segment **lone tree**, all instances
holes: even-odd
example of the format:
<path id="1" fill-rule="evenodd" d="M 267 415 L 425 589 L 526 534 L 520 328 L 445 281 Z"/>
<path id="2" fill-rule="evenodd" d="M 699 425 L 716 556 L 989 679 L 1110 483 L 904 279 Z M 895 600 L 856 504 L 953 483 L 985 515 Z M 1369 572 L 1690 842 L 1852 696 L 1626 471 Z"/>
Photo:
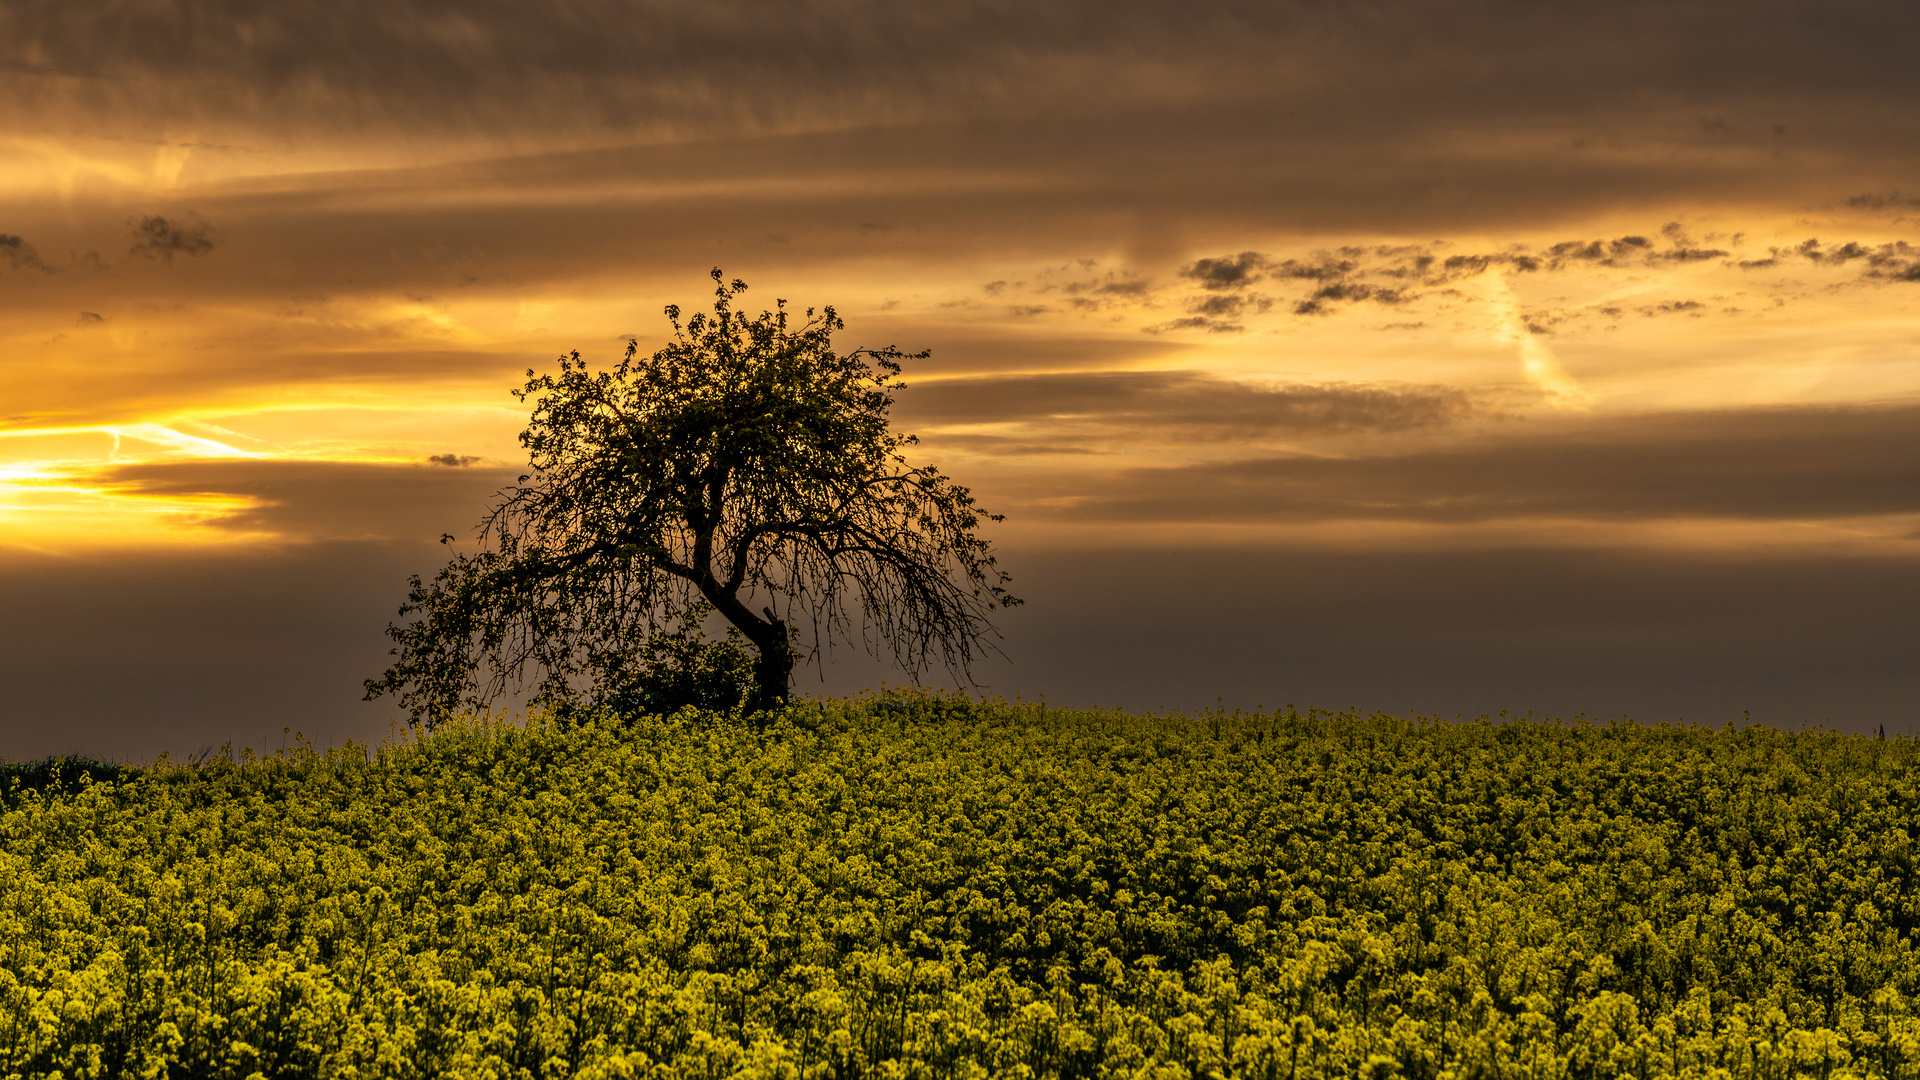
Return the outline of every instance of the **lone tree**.
<path id="1" fill-rule="evenodd" d="M 918 440 L 890 431 L 888 412 L 904 359 L 916 359 L 893 347 L 835 353 L 831 335 L 844 327 L 832 306 L 791 321 L 784 302 L 750 320 L 732 305 L 747 286 L 714 270 L 714 311 L 682 321 L 677 305 L 664 309 L 675 331 L 671 344 L 644 358 L 634 342 L 613 371 L 594 371 L 576 352 L 560 359 L 558 375 L 533 373 L 515 396 L 533 408 L 522 436 L 532 470 L 500 494 L 480 525 L 481 552 L 458 555 L 428 583 L 415 576 L 400 615 L 417 619 L 388 627 L 397 660 L 382 678 L 366 682 L 368 700 L 394 693 L 414 719 L 431 727 L 462 708 L 484 708 L 512 687 L 534 687 L 533 705 L 666 708 L 685 703 L 770 709 L 786 701 L 795 663 L 837 640 L 854 642 L 918 675 L 937 661 L 961 676 L 994 645 L 990 612 L 1018 604 L 979 529 L 985 517 L 968 491 L 929 466 L 910 466 L 901 451 Z M 714 611 L 732 625 L 724 640 L 707 641 L 699 620 Z M 797 619 L 808 623 L 805 653 Z"/>

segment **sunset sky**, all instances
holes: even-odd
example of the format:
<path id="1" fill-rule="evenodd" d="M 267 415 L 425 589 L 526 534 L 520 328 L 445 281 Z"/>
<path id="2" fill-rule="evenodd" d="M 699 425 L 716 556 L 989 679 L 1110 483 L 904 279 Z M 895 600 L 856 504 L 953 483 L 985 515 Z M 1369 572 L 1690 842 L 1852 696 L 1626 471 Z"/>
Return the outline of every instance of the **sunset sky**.
<path id="1" fill-rule="evenodd" d="M 745 306 L 837 306 L 845 344 L 932 350 L 908 368 L 896 424 L 1006 522 L 992 531 L 1025 605 L 1001 620 L 1009 662 L 981 669 L 985 693 L 1139 709 L 1293 704 L 1435 714 L 1532 713 L 1920 731 L 1920 13 L 1902 2 L 923 3 L 325 0 L 71 4 L 0 0 L 0 615 L 0 759 L 74 750 L 138 760 L 225 741 L 275 748 L 289 726 L 323 742 L 380 735 L 395 707 L 358 700 L 412 572 L 430 573 L 518 469 L 524 410 L 506 391 L 571 349 L 601 363 L 664 342 L 663 304 L 705 305 L 711 266 L 750 283 Z M 841 652 L 798 689 L 837 693 L 907 678 Z"/>

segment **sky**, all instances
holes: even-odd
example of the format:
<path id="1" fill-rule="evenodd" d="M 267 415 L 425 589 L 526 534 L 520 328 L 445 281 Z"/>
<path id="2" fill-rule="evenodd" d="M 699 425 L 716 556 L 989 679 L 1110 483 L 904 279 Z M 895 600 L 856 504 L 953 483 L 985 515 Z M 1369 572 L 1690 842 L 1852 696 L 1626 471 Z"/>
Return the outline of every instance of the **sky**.
<path id="1" fill-rule="evenodd" d="M 523 464 L 516 385 L 572 350 L 601 365 L 666 342 L 665 304 L 705 305 L 713 266 L 750 284 L 742 306 L 836 306 L 844 345 L 920 350 L 892 413 L 917 450 L 1007 519 L 988 533 L 1025 604 L 999 619 L 1005 657 L 976 671 L 982 693 L 1070 706 L 1355 708 L 1406 715 L 1523 715 L 1920 731 L 1920 67 L 1909 62 L 1920 10 L 1899 2 L 1127 2 L 784 3 L 447 0 L 148 0 L 100 5 L 0 0 L 0 672 L 0 759 L 75 751 L 138 761 L 217 746 L 381 738 L 398 708 L 359 700 L 412 573 L 431 574 Z M 800 675 L 801 692 L 837 694 L 912 681 L 844 647 Z"/>

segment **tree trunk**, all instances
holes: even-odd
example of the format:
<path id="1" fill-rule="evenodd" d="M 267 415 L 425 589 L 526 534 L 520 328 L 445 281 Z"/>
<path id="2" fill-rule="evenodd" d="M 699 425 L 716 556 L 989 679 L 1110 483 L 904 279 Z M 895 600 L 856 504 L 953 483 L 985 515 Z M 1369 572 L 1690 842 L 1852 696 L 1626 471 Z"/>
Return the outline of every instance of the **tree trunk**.
<path id="1" fill-rule="evenodd" d="M 753 711 L 772 711 L 784 706 L 788 699 L 792 670 L 796 662 L 786 623 L 775 617 L 771 608 L 763 609 L 766 616 L 764 620 L 752 613 L 735 594 L 722 591 L 709 572 L 701 577 L 700 583 L 703 596 L 754 645 L 758 653 L 755 664 L 754 691 L 747 707 Z"/>
<path id="2" fill-rule="evenodd" d="M 795 657 L 788 639 L 787 627 L 783 621 L 775 619 L 763 633 L 751 636 L 759 652 L 755 666 L 756 688 L 750 707 L 753 711 L 774 710 L 786 704 L 789 694 L 792 670 L 795 663 Z"/>

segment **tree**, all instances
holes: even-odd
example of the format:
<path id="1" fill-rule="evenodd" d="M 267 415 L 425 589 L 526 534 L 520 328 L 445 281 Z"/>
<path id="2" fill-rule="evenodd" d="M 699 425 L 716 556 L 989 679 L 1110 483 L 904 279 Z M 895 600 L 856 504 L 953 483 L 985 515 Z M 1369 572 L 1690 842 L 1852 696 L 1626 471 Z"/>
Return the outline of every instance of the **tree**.
<path id="1" fill-rule="evenodd" d="M 534 687 L 533 705 L 645 707 L 680 696 L 713 697 L 752 666 L 746 704 L 768 710 L 786 701 L 796 661 L 819 658 L 834 641 L 857 642 L 877 657 L 884 651 L 916 677 L 937 661 L 960 676 L 994 647 L 990 612 L 1018 604 L 979 529 L 988 519 L 967 490 L 929 466 L 911 466 L 903 453 L 917 438 L 892 432 L 888 414 L 904 360 L 926 357 L 890 347 L 835 352 L 831 336 L 844 325 L 831 306 L 792 321 L 783 300 L 751 320 L 732 306 L 747 286 L 714 270 L 714 309 L 682 322 L 679 306 L 666 307 L 674 340 L 646 358 L 632 342 L 614 369 L 595 371 L 576 352 L 560 358 L 558 374 L 534 374 L 513 394 L 533 407 L 521 439 L 531 470 L 500 495 L 481 523 L 479 553 L 458 555 L 429 583 L 415 576 L 400 615 L 418 619 L 388 627 L 397 660 L 381 679 L 366 682 L 368 700 L 390 693 L 429 727 L 462 708 L 485 707 L 513 686 Z M 726 641 L 706 642 L 698 618 L 709 609 L 732 625 Z M 811 633 L 802 652 L 801 618 Z"/>

